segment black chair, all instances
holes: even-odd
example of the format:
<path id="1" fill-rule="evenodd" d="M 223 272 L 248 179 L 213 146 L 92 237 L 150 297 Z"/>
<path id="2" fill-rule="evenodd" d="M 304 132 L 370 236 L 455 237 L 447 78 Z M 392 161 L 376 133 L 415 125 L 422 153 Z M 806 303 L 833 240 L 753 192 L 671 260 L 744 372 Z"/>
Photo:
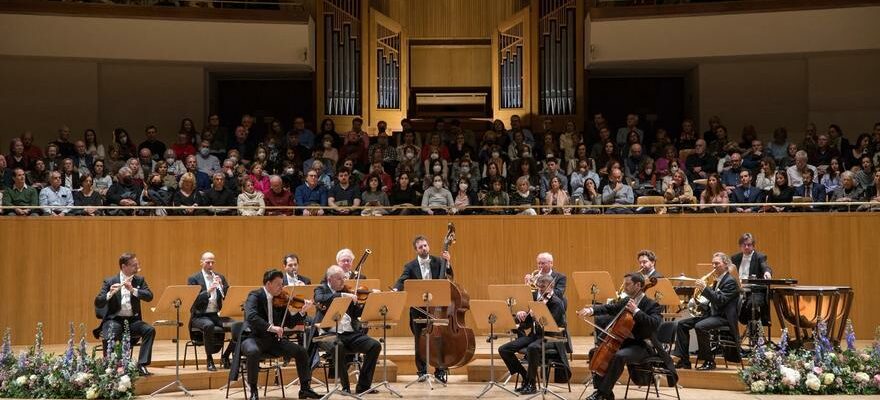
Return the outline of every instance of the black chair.
<path id="1" fill-rule="evenodd" d="M 194 355 L 196 370 L 199 370 L 198 347 L 204 347 L 204 339 L 203 332 L 200 330 L 191 328 L 189 329 L 190 335 L 190 339 L 185 344 L 185 348 L 183 362 L 183 368 L 186 368 L 187 362 L 187 357 L 189 349 L 192 348 Z M 171 341 L 174 342 L 174 339 Z"/>
<path id="2" fill-rule="evenodd" d="M 633 380 L 633 375 L 637 374 L 641 376 L 649 377 L 647 382 L 646 395 L 645 400 L 649 397 L 651 385 L 654 386 L 656 397 L 660 396 L 658 383 L 656 379 L 656 375 L 664 375 L 672 382 L 675 389 L 677 399 L 680 400 L 680 394 L 678 388 L 677 376 L 674 370 L 669 370 L 666 366 L 664 359 L 668 357 L 668 353 L 675 342 L 676 330 L 676 322 L 672 321 L 662 322 L 656 333 L 656 338 L 665 354 L 657 354 L 651 355 L 638 363 L 631 363 L 627 365 L 629 371 L 629 375 L 626 386 L 626 390 L 624 398 L 627 398 L 630 384 Z"/>
<path id="3" fill-rule="evenodd" d="M 232 337 L 230 342 L 236 346 L 236 352 L 239 358 L 238 363 L 238 377 L 241 381 L 245 399 L 248 399 L 248 387 L 246 379 L 247 371 L 246 365 L 247 357 L 241 351 L 240 342 L 248 336 L 243 330 L 243 322 L 234 322 L 231 327 Z M 280 358 L 268 357 L 261 357 L 261 361 L 270 361 L 269 366 L 260 366 L 260 372 L 266 372 L 266 384 L 264 387 L 264 398 L 267 394 L 269 382 L 268 376 L 270 371 L 274 370 L 275 374 L 275 383 L 281 388 L 282 394 L 282 398 L 286 398 L 283 376 L 282 366 L 282 362 Z M 231 381 L 228 381 L 226 388 L 226 397 L 228 400 Z"/>
<path id="4" fill-rule="evenodd" d="M 742 368 L 744 368 L 743 361 L 740 352 L 740 345 L 739 341 L 735 340 L 729 326 L 725 325 L 715 329 L 709 330 L 709 341 L 711 352 L 713 355 L 722 355 L 725 363 L 725 368 L 729 368 L 728 361 L 739 362 Z"/>
<path id="5" fill-rule="evenodd" d="M 567 331 L 565 332 L 566 340 L 566 355 L 560 355 L 556 348 L 546 347 L 545 352 L 545 363 L 542 373 L 538 375 L 536 384 L 540 386 L 542 379 L 549 382 L 550 372 L 554 371 L 554 376 L 558 376 L 560 373 L 569 375 L 566 381 L 568 391 L 571 392 L 571 376 L 570 371 L 566 369 L 566 365 L 563 361 L 562 357 L 568 357 L 570 361 L 572 357 L 572 346 L 570 337 Z M 523 365 L 527 365 L 526 352 L 526 348 L 517 351 L 522 355 L 520 361 Z M 519 375 L 517 374 L 514 387 L 518 387 Z"/>

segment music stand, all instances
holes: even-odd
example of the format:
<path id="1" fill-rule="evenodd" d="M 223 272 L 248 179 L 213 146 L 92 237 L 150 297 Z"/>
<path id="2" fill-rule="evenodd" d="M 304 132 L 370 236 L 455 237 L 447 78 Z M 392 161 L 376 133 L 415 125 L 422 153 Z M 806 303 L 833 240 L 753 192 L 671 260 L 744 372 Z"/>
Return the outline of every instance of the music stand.
<path id="1" fill-rule="evenodd" d="M 502 284 L 498 285 L 488 285 L 488 289 L 489 299 L 503 301 L 507 304 L 510 314 L 512 315 L 519 311 L 524 311 L 528 312 L 528 302 L 533 301 L 534 297 L 530 287 L 525 284 Z"/>
<path id="2" fill-rule="evenodd" d="M 436 325 L 448 325 L 448 319 L 438 319 L 428 311 L 429 307 L 447 307 L 451 302 L 451 282 L 445 279 L 440 279 L 420 280 L 410 279 L 405 282 L 405 289 L 407 293 L 407 305 L 414 308 L 423 314 L 425 318 L 417 319 L 412 322 L 417 323 L 423 323 L 428 325 L 422 330 L 426 340 L 425 363 L 430 365 L 431 355 L 430 336 L 431 328 Z M 433 384 L 436 380 L 445 387 L 447 385 L 430 374 L 426 374 L 422 382 L 426 382 L 432 391 L 434 388 Z M 415 379 L 404 387 L 406 388 L 421 381 L 421 377 Z M 416 357 L 418 357 L 418 349 L 416 349 Z"/>
<path id="3" fill-rule="evenodd" d="M 312 284 L 310 285 L 287 285 L 282 289 L 290 296 L 300 296 L 305 300 L 314 301 L 314 291 L 319 285 Z M 308 349 L 313 338 L 314 330 L 309 328 L 315 325 L 309 322 L 313 320 L 309 318 L 305 318 L 303 333 L 303 346 Z M 317 307 L 312 307 L 307 311 L 306 316 L 313 318 L 316 314 Z M 285 386 L 286 389 L 300 382 L 298 376 Z M 320 386 L 320 385 L 324 385 L 324 382 L 315 377 L 312 377 L 312 384 Z"/>
<path id="4" fill-rule="evenodd" d="M 670 280 L 665 278 L 659 278 L 656 285 L 650 288 L 645 292 L 646 296 L 666 308 L 668 314 L 675 314 L 673 313 L 669 313 L 668 311 L 677 306 L 676 312 L 680 311 L 681 307 L 681 302 Z"/>
<path id="5" fill-rule="evenodd" d="M 244 305 L 249 294 L 253 290 L 261 288 L 261 286 L 230 286 L 227 291 L 224 298 L 224 308 L 217 314 L 221 316 L 221 322 L 223 322 L 222 318 L 228 318 L 231 320 L 244 320 Z M 224 322 L 224 331 L 231 330 L 232 322 Z M 224 390 L 228 387 L 229 383 L 222 386 L 217 390 Z M 231 339 L 227 347 L 232 345 Z"/>
<path id="6" fill-rule="evenodd" d="M 494 366 L 494 343 L 497 338 L 495 331 L 496 324 L 503 331 L 509 332 L 517 327 L 511 315 L 508 302 L 501 300 L 471 300 L 470 305 L 471 309 L 477 329 L 490 332 L 487 340 L 490 344 L 490 380 L 476 398 L 480 398 L 495 386 L 513 395 L 517 396 L 519 395 L 495 381 Z"/>
<path id="7" fill-rule="evenodd" d="M 176 320 L 163 320 L 155 321 L 154 325 L 159 326 L 169 326 L 173 323 L 176 328 L 175 345 L 176 349 L 175 360 L 175 380 L 150 394 L 151 397 L 162 392 L 166 389 L 176 385 L 178 389 L 185 393 L 186 396 L 192 396 L 188 389 L 183 385 L 179 375 L 180 363 L 179 347 L 180 339 L 180 328 L 182 324 L 180 316 L 180 309 L 183 304 L 191 305 L 194 302 L 200 291 L 200 287 L 192 285 L 173 285 L 165 288 L 157 303 L 157 307 L 151 307 L 151 311 L 158 313 L 171 311 L 173 308 L 176 313 Z"/>
<path id="8" fill-rule="evenodd" d="M 562 332 L 564 328 L 559 327 L 556 322 L 545 303 L 538 301 L 530 301 L 529 305 L 534 322 L 542 326 L 541 341 L 541 373 L 546 370 L 546 344 L 548 340 L 559 341 L 559 339 L 552 338 L 548 339 L 545 333 L 552 332 L 558 333 Z M 526 400 L 531 399 L 540 395 L 543 399 L 549 394 L 561 400 L 565 400 L 562 396 L 552 391 L 549 387 L 549 375 L 544 380 L 544 388 L 537 393 L 527 398 Z"/>
<path id="9" fill-rule="evenodd" d="M 339 361 L 339 348 L 340 344 L 339 335 L 339 322 L 346 313 L 349 306 L 351 305 L 352 299 L 346 296 L 341 296 L 334 299 L 331 303 L 323 317 L 322 321 L 315 323 L 315 326 L 321 329 L 335 328 L 334 336 L 334 371 L 336 375 L 335 384 L 334 388 L 322 397 L 321 400 L 325 400 L 329 398 L 334 394 L 339 394 L 346 397 L 351 397 L 359 400 L 363 400 L 361 396 L 343 391 L 340 381 Z"/>
<path id="10" fill-rule="evenodd" d="M 608 271 L 579 271 L 572 274 L 578 298 L 583 302 L 587 302 L 592 305 L 605 303 L 607 299 L 612 299 L 617 297 L 616 287 Z M 595 334 L 595 329 L 590 333 Z M 591 330 L 589 326 L 587 330 Z"/>
<path id="11" fill-rule="evenodd" d="M 367 392 L 384 387 L 391 393 L 398 397 L 404 397 L 392 388 L 388 380 L 387 361 L 387 330 L 391 327 L 397 324 L 401 317 L 404 306 L 406 303 L 406 292 L 395 292 L 383 292 L 370 294 L 365 303 L 359 321 L 366 323 L 369 328 L 381 323 L 382 330 L 382 338 L 380 339 L 383 349 L 383 381 L 372 386 Z"/>

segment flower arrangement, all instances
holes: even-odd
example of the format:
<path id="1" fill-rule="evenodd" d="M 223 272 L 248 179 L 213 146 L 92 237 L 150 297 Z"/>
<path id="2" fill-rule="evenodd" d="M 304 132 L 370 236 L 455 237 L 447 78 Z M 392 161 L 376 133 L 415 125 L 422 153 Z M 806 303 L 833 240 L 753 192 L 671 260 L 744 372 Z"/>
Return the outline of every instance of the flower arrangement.
<path id="1" fill-rule="evenodd" d="M 810 350 L 803 349 L 793 350 L 788 349 L 788 331 L 783 330 L 779 348 L 775 350 L 768 349 L 761 339 L 750 357 L 750 365 L 740 371 L 739 375 L 751 393 L 786 394 L 854 394 L 863 395 L 880 393 L 880 326 L 875 333 L 875 339 L 872 347 L 860 350 L 855 348 L 855 335 L 851 320 L 846 322 L 846 349 L 833 346 L 827 336 L 827 324 L 821 320 L 817 325 L 814 349 Z"/>
<path id="2" fill-rule="evenodd" d="M 137 365 L 130 361 L 130 336 L 128 324 L 124 326 L 122 341 L 107 340 L 112 346 L 106 357 L 91 357 L 86 350 L 85 329 L 81 324 L 82 334 L 78 343 L 75 342 L 76 331 L 72 322 L 66 350 L 63 355 L 57 356 L 43 351 L 43 324 L 38 322 L 34 346 L 16 356 L 11 349 L 11 331 L 8 327 L 4 333 L 2 347 L 0 351 L 0 397 L 9 398 L 80 398 L 131 399 L 135 395 L 134 384 L 138 377 Z"/>

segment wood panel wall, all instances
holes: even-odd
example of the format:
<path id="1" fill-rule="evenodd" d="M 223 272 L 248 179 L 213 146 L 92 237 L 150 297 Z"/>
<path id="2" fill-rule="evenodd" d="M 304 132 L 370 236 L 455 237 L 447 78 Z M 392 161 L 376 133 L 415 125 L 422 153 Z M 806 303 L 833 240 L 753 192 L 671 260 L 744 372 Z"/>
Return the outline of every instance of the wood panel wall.
<path id="1" fill-rule="evenodd" d="M 373 0 L 371 5 L 390 17 L 401 22 L 412 38 L 489 38 L 497 24 L 516 12 L 522 7 L 520 0 L 422 0 L 418 1 L 398 0 Z"/>
<path id="2" fill-rule="evenodd" d="M 433 45 L 431 46 L 412 46 L 410 54 L 410 84 L 414 87 L 491 87 L 491 46 L 469 46 Z"/>
<path id="3" fill-rule="evenodd" d="M 227 276 L 232 285 L 259 285 L 262 272 L 269 267 L 279 267 L 283 253 L 299 253 L 303 274 L 318 280 L 341 247 L 350 247 L 359 257 L 365 247 L 374 250 L 363 271 L 371 278 L 381 278 L 383 286 L 392 285 L 406 262 L 414 257 L 411 241 L 417 233 L 428 236 L 434 254 L 438 253 L 448 220 L 457 223 L 457 242 L 451 249 L 457 280 L 474 300 L 487 297 L 487 284 L 517 283 L 534 268 L 536 254 L 547 250 L 555 255 L 557 269 L 569 275 L 576 270 L 609 270 L 615 279 L 636 268 L 635 253 L 646 247 L 658 253 L 658 268 L 664 275 L 696 275 L 696 263 L 708 263 L 714 251 L 736 252 L 738 235 L 748 231 L 756 235 L 759 250 L 767 253 L 777 277 L 793 277 L 808 285 L 853 285 L 857 296 L 852 315 L 859 338 L 869 339 L 880 319 L 870 306 L 880 302 L 880 274 L 876 274 L 876 253 L 873 241 L 880 214 L 784 214 L 754 216 L 732 215 L 598 216 L 570 217 L 486 217 L 430 218 L 420 217 L 344 218 L 122 218 L 2 219 L 0 231 L 0 327 L 12 327 L 15 344 L 31 343 L 36 322 L 45 322 L 47 343 L 64 343 L 68 321 L 96 326 L 92 303 L 103 277 L 118 273 L 117 257 L 124 251 L 137 252 L 144 275 L 158 297 L 165 285 L 182 284 L 197 270 L 200 254 L 208 249 L 217 255 L 217 270 Z M 581 304 L 571 283 L 568 288 L 570 325 L 574 335 L 586 334 L 587 328 L 573 313 Z M 405 323 L 390 333 L 401 336 L 409 334 Z M 160 337 L 169 338 L 172 332 L 161 327 Z"/>

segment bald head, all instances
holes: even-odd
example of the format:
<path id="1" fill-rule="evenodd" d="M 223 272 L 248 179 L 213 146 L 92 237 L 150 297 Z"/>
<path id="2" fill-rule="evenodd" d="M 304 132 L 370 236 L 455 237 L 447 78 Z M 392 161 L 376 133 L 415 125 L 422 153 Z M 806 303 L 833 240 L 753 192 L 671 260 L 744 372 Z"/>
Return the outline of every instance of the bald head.
<path id="1" fill-rule="evenodd" d="M 213 272 L 215 263 L 215 255 L 210 252 L 205 252 L 201 255 L 200 262 L 202 269 L 206 272 Z"/>

